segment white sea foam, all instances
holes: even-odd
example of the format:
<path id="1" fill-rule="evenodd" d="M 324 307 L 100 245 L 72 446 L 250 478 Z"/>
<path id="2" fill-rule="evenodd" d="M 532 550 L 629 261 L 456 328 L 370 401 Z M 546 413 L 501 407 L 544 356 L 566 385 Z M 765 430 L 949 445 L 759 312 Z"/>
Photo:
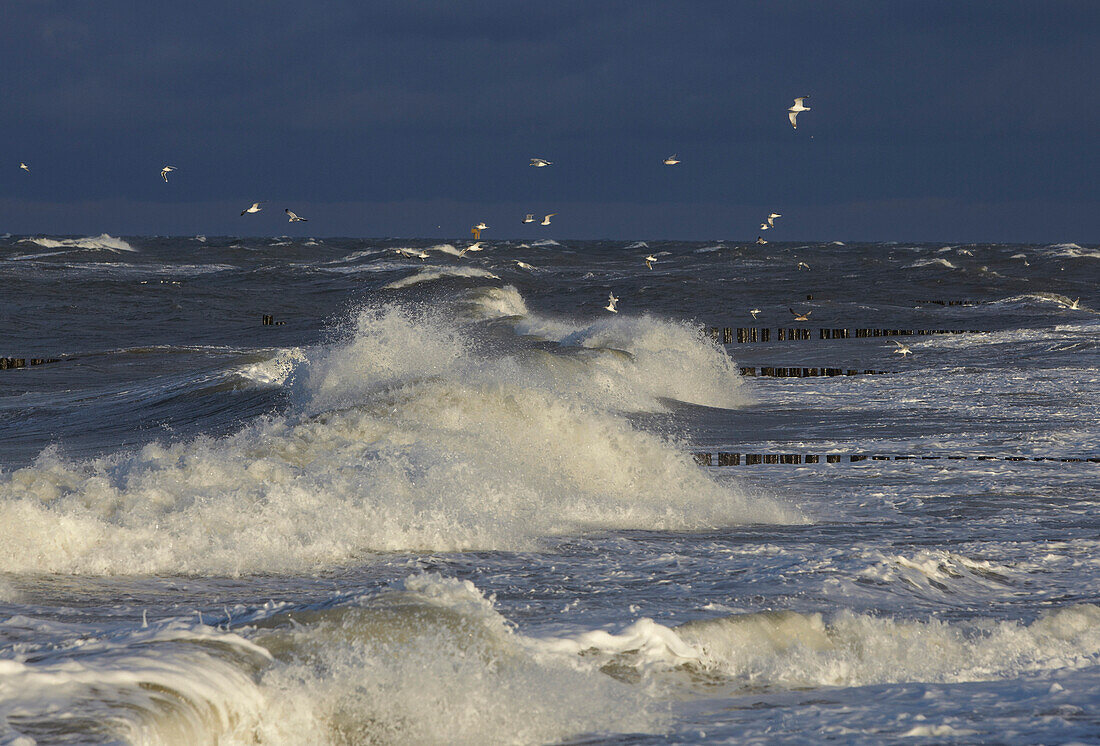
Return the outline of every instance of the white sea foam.
<path id="1" fill-rule="evenodd" d="M 398 289 L 422 283 L 429 282 L 451 277 L 499 279 L 498 276 L 486 270 L 474 267 L 431 267 L 420 271 L 415 274 L 391 282 L 384 286 L 385 289 Z"/>
<path id="2" fill-rule="evenodd" d="M 720 404 L 737 400 L 730 390 L 737 378 L 726 355 L 689 328 L 655 320 L 625 319 L 576 331 L 577 347 L 554 352 L 529 349 L 504 355 L 480 350 L 474 327 L 459 326 L 444 310 L 433 316 L 416 315 L 397 305 L 362 310 L 347 341 L 311 353 L 309 363 L 298 363 L 292 386 L 294 412 L 254 422 L 229 437 L 147 446 L 137 452 L 75 462 L 47 449 L 31 466 L 0 476 L 0 524 L 9 528 L 0 549 L 0 566 L 12 572 L 69 572 L 97 574 L 282 572 L 353 562 L 374 551 L 536 548 L 549 537 L 614 529 L 693 530 L 750 522 L 795 522 L 804 520 L 796 511 L 769 500 L 752 498 L 693 464 L 687 446 L 638 429 L 614 411 L 650 410 L 660 396 Z"/>
<path id="3" fill-rule="evenodd" d="M 302 348 L 280 348 L 271 358 L 244 366 L 235 371 L 237 375 L 263 385 L 274 386 L 280 386 L 284 384 L 294 371 L 297 365 L 307 360 Z"/>
<path id="4" fill-rule="evenodd" d="M 959 595 L 965 593 L 985 598 L 988 593 L 1009 585 L 1017 576 L 1017 572 L 1010 568 L 984 560 L 977 560 L 955 553 L 939 550 L 924 550 L 912 556 L 898 555 L 878 555 L 878 562 L 857 574 L 861 580 L 881 584 L 902 583 L 923 593 Z"/>
<path id="5" fill-rule="evenodd" d="M 123 252 L 133 252 L 137 250 L 124 240 L 103 233 L 101 236 L 72 239 L 32 238 L 24 239 L 20 242 L 30 242 L 48 248 L 67 248 L 79 250 L 104 250 L 116 253 Z"/>

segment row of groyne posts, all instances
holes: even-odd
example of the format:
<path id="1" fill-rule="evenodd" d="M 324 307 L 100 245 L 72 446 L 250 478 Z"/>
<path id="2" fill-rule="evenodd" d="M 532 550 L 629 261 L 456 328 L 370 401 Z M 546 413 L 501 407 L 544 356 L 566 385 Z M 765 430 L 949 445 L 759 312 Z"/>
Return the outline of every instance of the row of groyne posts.
<path id="1" fill-rule="evenodd" d="M 868 328 L 864 329 L 830 328 L 818 328 L 816 338 L 821 340 L 836 339 L 939 335 L 984 333 L 979 330 L 913 329 L 888 329 Z M 709 327 L 708 333 L 711 338 L 724 344 L 733 344 L 736 336 L 736 343 L 771 342 L 771 328 L 749 327 L 742 328 L 724 327 Z M 776 341 L 811 340 L 815 338 L 812 328 L 776 328 Z"/>
<path id="2" fill-rule="evenodd" d="M 978 330 L 942 329 L 816 328 L 816 339 L 823 340 L 858 338 L 870 338 L 984 333 Z M 853 369 L 829 367 L 808 367 L 742 366 L 738 370 L 742 376 L 796 378 L 828 376 L 879 375 L 890 372 L 870 369 Z M 765 327 L 709 327 L 704 331 L 715 341 L 724 344 L 743 343 L 771 342 L 773 329 Z M 815 339 L 814 329 L 806 328 L 775 328 L 775 341 L 810 340 Z"/>
<path id="3" fill-rule="evenodd" d="M 980 455 L 976 456 L 956 455 L 941 456 L 937 455 L 916 456 L 912 455 L 830 454 L 743 454 L 735 452 L 697 452 L 692 454 L 696 463 L 703 466 L 729 466 L 779 464 L 793 465 L 826 463 L 835 464 L 843 462 L 852 463 L 870 460 L 877 461 L 954 461 L 965 460 L 988 461 L 1031 462 L 1077 462 L 1100 463 L 1100 457 L 1037 457 Z"/>

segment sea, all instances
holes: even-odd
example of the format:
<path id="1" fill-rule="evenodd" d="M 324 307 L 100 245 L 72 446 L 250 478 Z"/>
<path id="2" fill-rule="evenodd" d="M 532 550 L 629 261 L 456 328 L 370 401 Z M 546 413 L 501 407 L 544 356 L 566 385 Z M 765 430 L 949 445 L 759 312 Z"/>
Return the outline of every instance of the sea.
<path id="1" fill-rule="evenodd" d="M 2 236 L 0 244 L 0 380 L 0 744 L 1047 744 L 1100 743 L 1100 247 L 1093 245 L 619 241 L 549 240 L 524 240 L 457 241 L 388 239 L 85 236 Z"/>

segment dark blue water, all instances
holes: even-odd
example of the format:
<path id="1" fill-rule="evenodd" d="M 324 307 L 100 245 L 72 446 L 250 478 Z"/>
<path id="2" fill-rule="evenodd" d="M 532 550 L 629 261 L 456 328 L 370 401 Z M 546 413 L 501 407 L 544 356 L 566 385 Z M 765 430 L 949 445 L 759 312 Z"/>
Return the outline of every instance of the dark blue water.
<path id="1" fill-rule="evenodd" d="M 1061 742 L 1100 739 L 1100 579 L 1097 462 L 1059 460 L 1100 456 L 1100 249 L 1082 246 L 484 241 L 485 250 L 458 256 L 466 241 L 104 237 L 0 238 L 0 357 L 58 359 L 0 375 L 0 742 L 470 742 L 630 741 Z M 820 464 L 697 467 L 693 452 L 820 454 Z M 867 368 L 884 374 L 809 378 L 742 377 L 741 366 Z M 897 337 L 913 354 L 902 357 L 892 337 L 821 339 L 818 329 L 965 330 L 972 333 Z M 702 332 L 712 326 L 769 328 L 769 342 L 720 345 Z M 778 341 L 776 329 L 809 328 L 811 340 Z M 616 315 L 604 310 L 609 292 L 620 298 Z M 850 462 L 851 453 L 892 457 Z"/>

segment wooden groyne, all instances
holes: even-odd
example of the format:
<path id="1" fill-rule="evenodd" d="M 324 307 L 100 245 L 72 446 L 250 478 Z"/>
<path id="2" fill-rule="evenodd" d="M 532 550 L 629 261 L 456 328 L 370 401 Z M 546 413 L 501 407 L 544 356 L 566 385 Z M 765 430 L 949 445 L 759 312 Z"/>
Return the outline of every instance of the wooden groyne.
<path id="1" fill-rule="evenodd" d="M 980 461 L 1045 462 L 1100 463 L 1100 457 L 1037 457 L 980 455 L 976 456 L 956 455 L 922 455 L 842 454 L 744 454 L 737 452 L 697 452 L 692 454 L 696 463 L 706 466 L 729 466 L 775 464 L 783 464 L 792 465 L 825 463 L 832 464 L 844 462 L 853 463 L 870 460 L 877 461 L 941 461 L 973 460 Z"/>
<path id="2" fill-rule="evenodd" d="M 14 369 L 60 362 L 58 358 L 6 358 L 0 358 L 0 370 L 5 369 Z"/>
<path id="3" fill-rule="evenodd" d="M 711 338 L 724 344 L 767 342 L 773 341 L 820 340 L 906 336 L 917 336 L 975 334 L 988 333 L 980 330 L 942 329 L 824 328 L 795 327 L 774 329 L 767 327 L 746 327 L 742 328 L 724 327 L 708 327 L 707 332 Z"/>
<path id="4" fill-rule="evenodd" d="M 827 367 L 803 367 L 741 366 L 739 369 L 740 375 L 754 377 L 776 377 L 785 378 L 826 377 L 864 375 L 883 375 L 891 373 L 891 371 L 847 369 Z"/>

